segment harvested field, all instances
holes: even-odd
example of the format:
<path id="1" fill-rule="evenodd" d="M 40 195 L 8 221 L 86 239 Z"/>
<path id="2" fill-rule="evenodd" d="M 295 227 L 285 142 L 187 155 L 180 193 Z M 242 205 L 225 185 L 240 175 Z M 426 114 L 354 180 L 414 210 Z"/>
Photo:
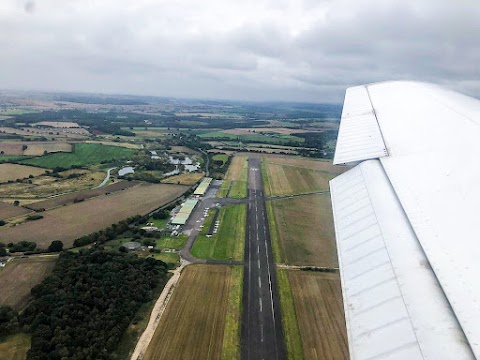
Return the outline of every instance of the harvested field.
<path id="1" fill-rule="evenodd" d="M 0 202 L 0 220 L 5 220 L 10 218 L 27 214 L 31 212 L 31 211 L 24 208 L 20 206 L 15 206 L 12 204 L 7 203 L 3 202 Z"/>
<path id="2" fill-rule="evenodd" d="M 90 134 L 86 129 L 82 128 L 44 128 L 46 129 L 38 128 L 21 128 L 21 129 L 5 127 L 0 127 L 0 133 L 3 132 L 9 134 L 16 134 L 24 136 L 37 136 L 41 135 L 46 137 L 59 138 L 84 139 Z"/>
<path id="3" fill-rule="evenodd" d="M 105 196 L 98 197 L 81 202 L 43 212 L 44 219 L 27 222 L 12 228 L 0 230 L 0 241 L 17 243 L 22 240 L 35 241 L 39 247 L 44 248 L 48 247 L 52 240 L 61 240 L 67 248 L 72 246 L 74 240 L 80 237 L 105 228 L 124 219 L 138 214 L 142 215 L 150 212 L 175 199 L 184 193 L 188 187 L 178 185 L 156 184 L 143 184 Z"/>
<path id="4" fill-rule="evenodd" d="M 0 360 L 22 360 L 26 359 L 27 355 L 27 351 L 30 349 L 31 343 L 30 335 L 21 333 L 21 334 L 12 335 L 2 339 L 0 342 Z"/>
<path id="5" fill-rule="evenodd" d="M 246 152 L 241 152 L 236 154 L 236 156 L 241 157 L 250 157 L 254 156 L 264 158 L 266 162 L 279 165 L 287 165 L 298 167 L 307 168 L 313 170 L 330 172 L 333 174 L 340 174 L 348 170 L 350 168 L 347 166 L 337 165 L 333 165 L 332 160 L 318 159 L 306 158 L 297 156 L 293 156 L 278 154 L 279 155 L 261 154 L 253 154 Z"/>
<path id="6" fill-rule="evenodd" d="M 31 124 L 34 126 L 43 126 L 61 128 L 78 128 L 80 127 L 78 123 L 74 122 L 62 122 L 46 121 L 42 121 L 37 123 Z"/>
<path id="7" fill-rule="evenodd" d="M 318 359 L 335 360 L 348 359 L 349 357 L 340 279 L 339 274 L 301 271 L 288 271 L 288 276 L 294 299 L 295 310 L 305 359 Z"/>
<path id="8" fill-rule="evenodd" d="M 184 185 L 193 185 L 198 182 L 198 181 L 204 177 L 204 173 L 202 172 L 200 173 L 184 173 L 182 174 L 169 177 L 161 181 L 163 183 L 177 184 Z"/>
<path id="9" fill-rule="evenodd" d="M 4 163 L 6 164 L 0 164 L 0 182 L 6 182 L 10 180 L 22 179 L 31 176 L 29 175 L 37 176 L 45 173 L 45 169 L 43 169 L 36 167 L 22 165 L 12 164 Z"/>
<path id="10" fill-rule="evenodd" d="M 14 155 L 37 156 L 41 156 L 45 154 L 45 152 L 49 153 L 60 152 L 72 152 L 72 144 L 65 142 L 0 142 L 0 152 L 3 155 Z"/>
<path id="11" fill-rule="evenodd" d="M 198 154 L 198 152 L 185 146 L 172 146 L 170 152 L 182 153 L 189 154 Z"/>
<path id="12" fill-rule="evenodd" d="M 28 144 L 26 149 L 23 154 L 24 155 L 39 156 L 44 155 L 45 152 L 49 153 L 64 152 L 68 153 L 72 152 L 72 148 L 73 148 L 72 144 L 64 142 L 39 143 L 32 143 Z"/>
<path id="13" fill-rule="evenodd" d="M 128 148 L 133 149 L 141 149 L 141 146 L 138 144 L 131 143 L 127 142 L 123 142 L 107 141 L 87 141 L 84 143 L 100 144 L 110 146 L 116 146 Z"/>
<path id="14" fill-rule="evenodd" d="M 232 283 L 232 270 L 229 266 L 217 265 L 192 265 L 185 268 L 181 276 L 179 283 L 170 300 L 144 356 L 144 360 L 179 359 L 221 359 L 223 350 L 224 334 L 229 303 L 229 294 Z"/>
<path id="15" fill-rule="evenodd" d="M 217 148 L 213 149 L 207 150 L 208 153 L 222 153 L 228 155 L 234 154 L 236 152 L 229 150 L 225 150 Z"/>
<path id="16" fill-rule="evenodd" d="M 247 196 L 247 185 L 248 165 L 246 157 L 240 157 L 234 156 L 227 171 L 225 179 L 232 182 L 231 189 L 228 197 L 243 198 Z"/>
<path id="17" fill-rule="evenodd" d="M 45 154 L 45 152 L 49 153 L 58 152 L 72 152 L 72 144 L 62 141 L 29 141 L 25 142 L 21 141 L 6 141 L 4 142 L 0 142 L 0 154 L 5 155 L 17 155 L 36 156 L 40 156 Z"/>
<path id="18" fill-rule="evenodd" d="M 69 204 L 71 204 L 95 197 L 116 192 L 122 190 L 141 184 L 136 181 L 119 181 L 119 182 L 112 184 L 102 188 L 91 190 L 73 193 L 61 196 L 60 196 L 26 205 L 26 207 L 33 210 L 37 210 L 42 209 L 46 210 Z"/>
<path id="19" fill-rule="evenodd" d="M 20 183 L 3 184 L 0 188 L 0 197 L 8 198 L 12 200 L 18 200 L 27 199 L 31 202 L 41 198 L 49 197 L 59 194 L 88 189 L 98 186 L 105 177 L 105 172 L 93 172 L 84 170 L 85 174 L 79 177 L 70 179 L 59 179 L 48 176 L 40 176 L 32 179 L 32 184 L 24 182 Z"/>
<path id="20" fill-rule="evenodd" d="M 285 134 L 287 135 L 296 133 L 315 132 L 314 130 L 293 129 L 289 128 L 282 127 L 260 128 L 254 127 L 256 128 L 238 128 L 226 130 L 222 131 L 225 133 L 237 135 L 250 135 L 263 132 L 268 133 L 272 133 L 272 132 L 281 134 Z"/>
<path id="21" fill-rule="evenodd" d="M 329 267 L 338 267 L 333 219 L 329 193 L 323 195 L 311 195 L 279 200 L 272 200 L 267 204 L 273 208 L 273 213 L 269 213 L 270 225 L 273 239 L 281 251 L 275 253 L 276 262 L 291 265 Z M 270 218 L 273 214 L 274 218 Z"/>
<path id="22" fill-rule="evenodd" d="M 6 305 L 11 307 L 18 311 L 22 310 L 29 303 L 31 289 L 42 281 L 47 276 L 51 273 L 57 260 L 57 256 L 44 256 L 42 257 L 37 256 L 28 258 L 19 258 L 9 262 L 5 268 L 0 273 L 0 282 L 2 285 L 0 293 L 0 305 Z"/>
<path id="23" fill-rule="evenodd" d="M 22 143 L 18 142 L 1 142 L 0 145 L 0 153 L 2 156 L 5 155 L 23 155 L 23 152 Z"/>
<path id="24" fill-rule="evenodd" d="M 296 166 L 278 164 L 268 162 L 263 166 L 266 166 L 266 173 L 267 177 L 265 180 L 266 184 L 265 189 L 267 195 L 285 195 L 298 194 L 321 191 L 329 191 L 329 181 L 335 177 L 336 175 L 326 171 L 318 171 Z"/>
<path id="25" fill-rule="evenodd" d="M 337 175 L 347 170 L 349 167 L 341 166 L 333 166 L 332 161 L 310 159 L 285 155 L 257 154 L 254 156 L 263 157 L 262 169 L 264 184 L 266 195 L 287 195 L 323 191 L 329 191 L 329 181 Z M 236 155 L 239 157 L 253 156 L 250 154 L 242 153 Z"/>
<path id="26" fill-rule="evenodd" d="M 274 148 L 258 147 L 254 147 L 248 146 L 247 149 L 251 151 L 255 151 L 267 153 L 271 153 L 273 154 L 278 153 L 282 153 L 293 154 L 294 155 L 298 153 L 298 151 L 294 150 L 283 149 L 279 148 Z"/>

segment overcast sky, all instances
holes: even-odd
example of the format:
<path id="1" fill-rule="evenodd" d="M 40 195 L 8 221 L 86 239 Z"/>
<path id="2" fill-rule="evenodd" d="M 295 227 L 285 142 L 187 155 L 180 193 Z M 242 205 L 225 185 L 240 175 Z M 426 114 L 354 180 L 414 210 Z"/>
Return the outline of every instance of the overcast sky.
<path id="1" fill-rule="evenodd" d="M 74 91 L 207 98 L 251 100 L 285 100 L 319 102 L 342 102 L 345 88 L 354 85 L 390 79 L 409 79 L 435 82 L 480 98 L 480 2 L 476 0 L 324 0 L 29 0 L 0 0 L 0 88 Z"/>

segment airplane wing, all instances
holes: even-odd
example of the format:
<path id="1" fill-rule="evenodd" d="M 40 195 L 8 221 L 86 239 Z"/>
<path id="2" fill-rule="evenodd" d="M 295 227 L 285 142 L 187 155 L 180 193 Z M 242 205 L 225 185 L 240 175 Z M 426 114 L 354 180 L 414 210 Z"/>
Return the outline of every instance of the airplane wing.
<path id="1" fill-rule="evenodd" d="M 480 359 L 480 101 L 431 84 L 412 82 L 385 82 L 349 88 L 346 93 L 334 163 L 356 165 L 352 169 L 332 180 L 330 184 L 350 355 L 352 359 Z"/>

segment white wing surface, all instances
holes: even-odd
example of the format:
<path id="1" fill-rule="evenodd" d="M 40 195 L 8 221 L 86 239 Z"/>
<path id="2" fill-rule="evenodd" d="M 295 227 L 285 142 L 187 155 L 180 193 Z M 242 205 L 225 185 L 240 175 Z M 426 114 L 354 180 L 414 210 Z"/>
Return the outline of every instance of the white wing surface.
<path id="1" fill-rule="evenodd" d="M 369 153 L 361 149 L 355 157 L 355 142 L 349 157 L 335 155 L 335 163 L 361 163 L 351 170 L 331 181 L 331 189 L 351 357 L 355 359 L 461 359 L 480 358 L 480 168 L 477 164 L 480 154 L 480 101 L 430 84 L 410 82 L 385 82 L 348 89 L 345 104 L 349 103 L 349 95 L 365 91 L 369 96 L 364 100 L 366 109 L 371 106 L 385 151 Z M 345 113 L 344 109 L 337 147 L 343 152 L 349 147 L 348 142 L 355 138 L 353 129 L 348 137 L 341 136 Z M 350 116 L 346 122 L 354 129 Z"/>

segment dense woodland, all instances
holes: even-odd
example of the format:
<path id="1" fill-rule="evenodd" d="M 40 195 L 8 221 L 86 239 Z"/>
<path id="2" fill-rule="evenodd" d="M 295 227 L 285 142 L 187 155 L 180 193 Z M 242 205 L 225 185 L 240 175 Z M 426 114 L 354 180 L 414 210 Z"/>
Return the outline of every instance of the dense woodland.
<path id="1" fill-rule="evenodd" d="M 18 328 L 19 321 L 23 330 L 32 333 L 32 346 L 28 353 L 27 359 L 111 359 L 111 353 L 117 346 L 122 335 L 132 320 L 140 305 L 152 299 L 152 293 L 158 287 L 163 287 L 168 279 L 167 265 L 161 261 L 150 258 L 142 258 L 117 252 L 108 252 L 96 249 L 77 252 L 65 252 L 61 254 L 52 274 L 39 285 L 32 289 L 33 300 L 23 314 L 19 316 L 9 308 L 0 308 L 0 332 L 7 334 Z"/>

